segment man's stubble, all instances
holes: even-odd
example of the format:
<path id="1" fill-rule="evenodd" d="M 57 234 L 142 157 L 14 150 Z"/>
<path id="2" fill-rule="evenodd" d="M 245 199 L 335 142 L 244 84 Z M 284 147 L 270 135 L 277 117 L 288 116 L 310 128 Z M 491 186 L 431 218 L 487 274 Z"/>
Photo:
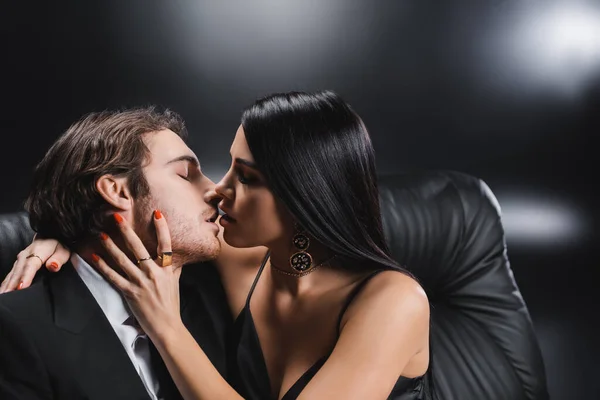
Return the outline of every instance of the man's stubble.
<path id="1" fill-rule="evenodd" d="M 213 260 L 219 255 L 221 248 L 220 242 L 213 234 L 201 228 L 204 223 L 204 216 L 198 215 L 195 220 L 184 216 L 173 207 L 159 208 L 168 223 L 171 240 L 174 264 L 181 265 Z M 150 194 L 142 198 L 137 199 L 134 211 L 134 229 L 152 256 L 157 250 L 158 243 L 153 218 L 154 211 L 160 203 Z"/>

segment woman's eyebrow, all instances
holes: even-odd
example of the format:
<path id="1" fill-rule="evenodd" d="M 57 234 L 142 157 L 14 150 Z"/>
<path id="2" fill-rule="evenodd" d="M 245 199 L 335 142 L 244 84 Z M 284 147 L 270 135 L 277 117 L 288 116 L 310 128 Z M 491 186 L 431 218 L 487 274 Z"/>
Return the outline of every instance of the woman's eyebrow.
<path id="1" fill-rule="evenodd" d="M 258 170 L 258 168 L 256 164 L 254 162 L 240 158 L 235 158 L 235 162 L 246 166 L 253 169 Z"/>

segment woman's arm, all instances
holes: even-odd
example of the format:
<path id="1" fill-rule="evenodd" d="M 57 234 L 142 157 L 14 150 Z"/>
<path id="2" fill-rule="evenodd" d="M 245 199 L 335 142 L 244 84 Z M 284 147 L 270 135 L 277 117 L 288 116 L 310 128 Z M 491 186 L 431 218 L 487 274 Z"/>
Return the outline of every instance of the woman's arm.
<path id="1" fill-rule="evenodd" d="M 195 399 L 211 400 L 232 399 L 242 399 L 222 377 L 185 327 L 180 317 L 179 280 L 182 265 L 160 266 L 150 258 L 148 251 L 128 223 L 121 217 L 117 224 L 128 247 L 138 260 L 145 260 L 136 265 L 118 247 L 107 234 L 101 234 L 101 241 L 107 252 L 116 263 L 112 266 L 119 268 L 124 272 L 124 277 L 96 254 L 91 257 L 96 268 L 121 291 L 141 326 L 159 351 L 174 381 L 186 400 Z M 158 254 L 172 250 L 170 236 L 165 218 L 154 218 L 159 244 Z"/>
<path id="2" fill-rule="evenodd" d="M 429 357 L 429 304 L 425 293 L 419 284 L 406 275 L 392 271 L 386 271 L 375 276 L 355 299 L 344 315 L 339 338 L 328 360 L 301 393 L 298 399 L 302 400 L 319 398 L 338 399 L 387 399 L 399 377 L 404 373 L 412 358 L 419 358 L 419 362 L 411 364 L 411 371 L 417 376 L 424 374 L 427 369 Z"/>
<path id="3" fill-rule="evenodd" d="M 151 338 L 154 344 L 159 352 L 173 379 L 184 399 L 188 400 L 195 399 L 214 399 L 235 400 L 243 398 L 225 381 L 182 323 L 174 326 L 159 337 Z"/>

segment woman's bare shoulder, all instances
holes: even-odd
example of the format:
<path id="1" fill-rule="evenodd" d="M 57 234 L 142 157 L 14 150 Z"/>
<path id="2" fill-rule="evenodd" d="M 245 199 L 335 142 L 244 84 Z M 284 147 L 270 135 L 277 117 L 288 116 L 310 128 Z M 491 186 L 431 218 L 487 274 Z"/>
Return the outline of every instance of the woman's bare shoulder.
<path id="1" fill-rule="evenodd" d="M 404 273 L 397 271 L 389 270 L 380 273 L 371 279 L 365 290 L 366 300 L 383 302 L 390 301 L 390 307 L 398 309 L 408 308 L 420 311 L 429 310 L 429 301 L 425 291 L 421 285 L 412 277 Z"/>
<path id="2" fill-rule="evenodd" d="M 374 387 L 383 383 L 395 382 L 398 376 L 414 377 L 423 375 L 428 368 L 429 352 L 429 303 L 425 292 L 416 280 L 404 273 L 389 270 L 381 272 L 369 279 L 354 298 L 345 312 L 339 328 L 339 336 L 333 352 L 327 362 L 319 373 L 328 375 L 329 381 L 340 381 L 355 368 L 378 371 L 377 377 L 373 377 L 372 383 Z"/>
<path id="3" fill-rule="evenodd" d="M 378 310 L 377 314 L 389 320 L 392 315 L 400 324 L 404 318 L 409 318 L 418 324 L 428 324 L 430 314 L 429 301 L 423 288 L 413 277 L 398 271 L 389 270 L 382 272 L 371 278 L 352 303 L 344 317 L 343 323 L 354 316 L 373 314 L 373 310 Z"/>
<path id="4" fill-rule="evenodd" d="M 390 292 L 404 295 L 405 296 L 416 296 L 417 299 L 427 300 L 427 297 L 423 288 L 416 279 L 409 275 L 400 271 L 392 270 L 388 270 L 381 272 L 372 278 L 369 283 L 371 287 L 376 289 L 373 291 L 379 291 Z"/>

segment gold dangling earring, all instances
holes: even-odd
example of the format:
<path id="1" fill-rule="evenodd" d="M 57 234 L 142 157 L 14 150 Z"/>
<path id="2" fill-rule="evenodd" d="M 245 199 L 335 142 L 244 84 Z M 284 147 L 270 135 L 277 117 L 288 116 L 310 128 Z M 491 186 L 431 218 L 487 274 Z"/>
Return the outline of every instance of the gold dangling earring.
<path id="1" fill-rule="evenodd" d="M 291 268 L 298 272 L 305 272 L 311 269 L 313 261 L 312 256 L 306 251 L 310 245 L 310 241 L 309 237 L 305 234 L 302 228 L 296 223 L 295 224 L 296 233 L 292 240 L 292 244 L 298 251 L 293 254 L 290 258 L 290 264 Z"/>

